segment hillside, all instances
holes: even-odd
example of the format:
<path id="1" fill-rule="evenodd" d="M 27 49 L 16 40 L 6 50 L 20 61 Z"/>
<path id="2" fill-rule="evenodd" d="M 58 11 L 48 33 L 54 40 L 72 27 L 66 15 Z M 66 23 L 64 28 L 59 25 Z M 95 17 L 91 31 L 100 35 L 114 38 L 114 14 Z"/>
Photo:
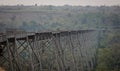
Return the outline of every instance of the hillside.
<path id="1" fill-rule="evenodd" d="M 105 28 L 109 26 L 109 28 L 113 28 L 110 26 L 120 26 L 120 7 L 118 6 L 110 6 L 112 7 L 106 6 L 95 7 L 93 6 L 84 6 L 86 7 L 80 6 L 70 6 L 64 5 L 66 6 L 1 6 L 0 9 L 0 29 L 1 31 L 5 29 L 6 28 L 16 28 L 23 29 L 27 31 L 31 31 L 48 30 L 54 30 L 58 29 L 63 30 L 82 29 Z"/>

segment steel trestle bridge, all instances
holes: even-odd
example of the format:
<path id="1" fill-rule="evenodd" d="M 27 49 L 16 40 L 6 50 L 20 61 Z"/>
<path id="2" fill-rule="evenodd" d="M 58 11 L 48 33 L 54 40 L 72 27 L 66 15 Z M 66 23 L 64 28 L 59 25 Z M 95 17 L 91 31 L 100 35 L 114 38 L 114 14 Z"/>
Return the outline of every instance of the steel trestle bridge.
<path id="1" fill-rule="evenodd" d="M 94 30 L 76 30 L 74 31 L 68 31 L 50 32 L 46 32 L 28 33 L 23 33 L 15 34 L 13 33 L 9 35 L 1 35 L 0 38 L 0 66 L 4 67 L 6 70 L 7 71 L 90 71 L 94 70 L 94 69 L 96 65 L 97 52 L 98 40 L 98 31 Z"/>

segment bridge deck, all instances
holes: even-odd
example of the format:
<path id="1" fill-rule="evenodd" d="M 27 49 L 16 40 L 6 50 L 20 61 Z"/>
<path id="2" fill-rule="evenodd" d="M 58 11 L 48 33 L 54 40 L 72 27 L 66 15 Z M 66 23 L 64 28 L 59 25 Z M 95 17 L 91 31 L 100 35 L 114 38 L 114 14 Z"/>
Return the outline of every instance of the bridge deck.
<path id="1" fill-rule="evenodd" d="M 17 34 L 13 33 L 8 35 L 7 34 L 3 35 L 0 35 L 0 44 L 2 44 L 8 40 L 6 39 L 11 39 L 11 40 L 15 38 L 15 39 L 20 40 L 25 40 L 27 36 L 28 37 L 30 38 L 33 39 L 35 35 L 41 36 L 40 40 L 48 39 L 43 37 L 43 36 L 47 36 L 49 38 L 52 36 L 58 35 L 62 34 L 62 36 L 68 35 L 68 33 L 74 34 L 77 33 L 82 33 L 91 31 L 95 31 L 93 30 L 77 30 L 79 31 L 73 30 L 75 31 L 61 31 L 57 32 L 59 31 L 49 32 L 41 32 L 33 33 L 35 32 L 30 33 L 32 32 L 22 33 Z"/>

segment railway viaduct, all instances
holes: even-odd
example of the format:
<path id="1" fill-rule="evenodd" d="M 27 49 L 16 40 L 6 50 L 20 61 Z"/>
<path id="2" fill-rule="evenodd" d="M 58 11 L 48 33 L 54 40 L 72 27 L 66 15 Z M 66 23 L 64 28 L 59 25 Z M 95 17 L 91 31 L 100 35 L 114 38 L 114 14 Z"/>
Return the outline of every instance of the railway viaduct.
<path id="1" fill-rule="evenodd" d="M 76 30 L 74 31 L 68 31 L 50 32 L 46 32 L 28 33 L 23 33 L 15 34 L 13 33 L 9 35 L 1 35 L 0 38 L 0 66 L 4 67 L 6 70 L 7 71 L 89 71 L 94 70 L 94 69 L 96 65 L 97 54 L 98 38 L 98 32 L 95 30 Z"/>

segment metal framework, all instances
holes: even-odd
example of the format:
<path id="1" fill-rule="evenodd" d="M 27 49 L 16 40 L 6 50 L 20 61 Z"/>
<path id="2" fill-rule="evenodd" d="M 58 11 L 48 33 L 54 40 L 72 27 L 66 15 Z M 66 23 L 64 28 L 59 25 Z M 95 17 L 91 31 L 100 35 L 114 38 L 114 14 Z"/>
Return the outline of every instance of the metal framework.
<path id="1" fill-rule="evenodd" d="M 96 62 L 96 56 L 98 41 L 97 43 L 98 32 L 94 30 L 80 30 L 78 31 L 69 31 L 51 32 L 46 32 L 34 33 L 30 33 L 14 34 L 5 36 L 0 38 L 0 66 L 4 67 L 6 70 L 7 71 L 89 71 L 94 70 Z"/>

